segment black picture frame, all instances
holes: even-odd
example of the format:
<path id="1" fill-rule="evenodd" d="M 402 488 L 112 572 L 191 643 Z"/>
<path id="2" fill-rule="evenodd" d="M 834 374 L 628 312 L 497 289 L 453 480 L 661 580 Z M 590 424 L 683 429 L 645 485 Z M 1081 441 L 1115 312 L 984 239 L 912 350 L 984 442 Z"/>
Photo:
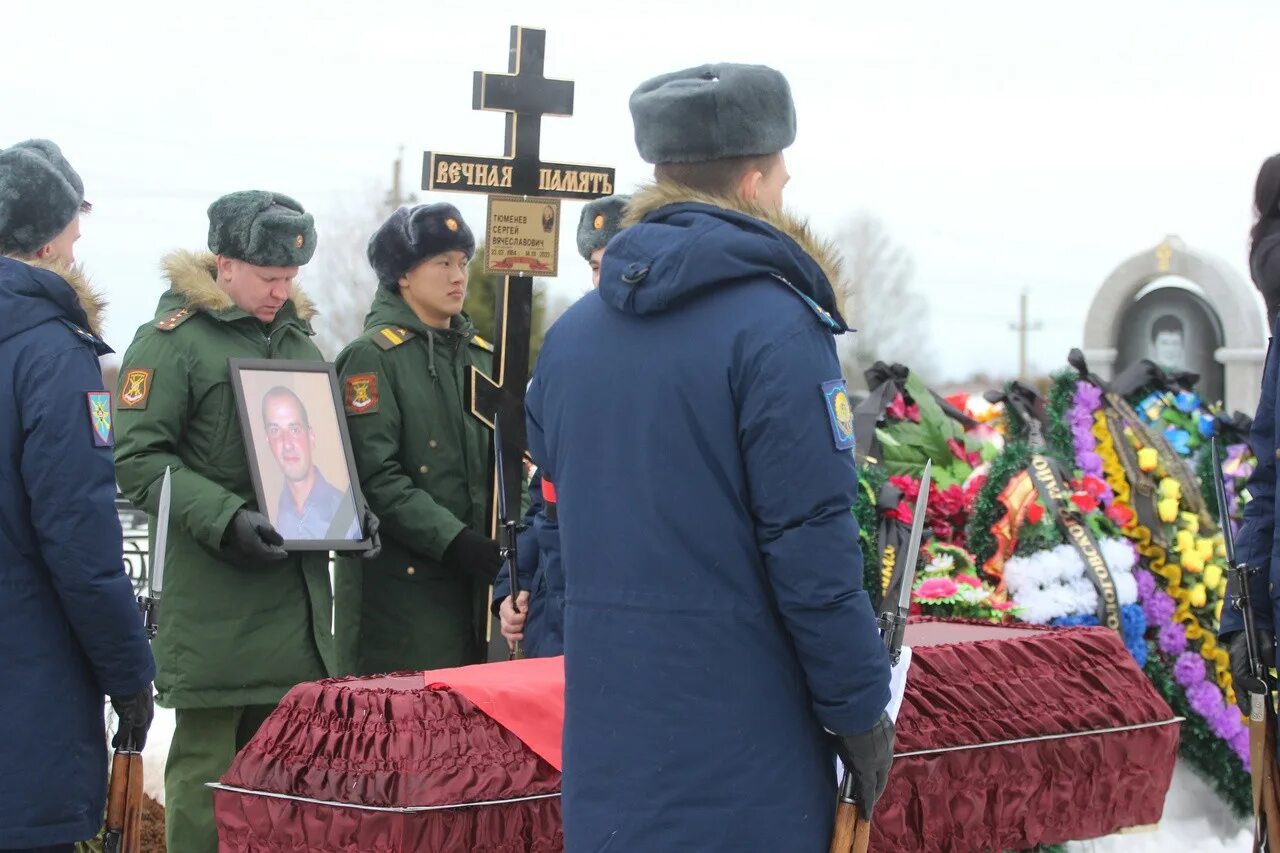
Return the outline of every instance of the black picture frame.
<path id="1" fill-rule="evenodd" d="M 260 511 L 276 525 L 280 515 L 276 508 L 281 501 L 271 504 L 266 493 L 266 478 L 262 469 L 265 448 L 259 446 L 263 441 L 255 431 L 253 418 L 262 416 L 257 408 L 261 400 L 277 386 L 287 389 L 302 401 L 289 378 L 300 375 L 325 377 L 328 392 L 323 399 L 329 405 L 322 414 L 325 418 L 331 415 L 341 447 L 341 461 L 345 464 L 348 487 L 354 507 L 355 525 L 360 539 L 328 536 L 334 531 L 328 530 L 325 537 L 303 538 L 288 535 L 292 530 L 277 528 L 285 540 L 284 547 L 290 551 L 321 551 L 350 552 L 367 550 L 372 543 L 363 525 L 364 510 L 367 506 L 361 489 L 335 370 L 331 363 L 315 361 L 255 359 L 229 359 L 230 377 L 252 482 Z M 260 394 L 251 409 L 245 378 L 248 373 L 268 373 L 281 377 L 267 392 Z M 304 408 L 314 445 L 315 414 Z M 345 492 L 334 512 L 344 512 L 341 524 L 345 523 Z M 318 403 L 313 387 L 311 403 Z M 310 468 L 318 467 L 313 461 Z"/>

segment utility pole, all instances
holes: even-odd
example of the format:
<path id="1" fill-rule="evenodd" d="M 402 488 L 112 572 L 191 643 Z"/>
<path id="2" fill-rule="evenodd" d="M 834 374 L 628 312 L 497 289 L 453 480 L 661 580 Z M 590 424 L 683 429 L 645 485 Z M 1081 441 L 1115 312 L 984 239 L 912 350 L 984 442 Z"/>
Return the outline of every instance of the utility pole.
<path id="1" fill-rule="evenodd" d="M 1018 379 L 1024 382 L 1027 381 L 1027 345 L 1028 333 L 1042 328 L 1042 323 L 1038 321 L 1031 323 L 1028 319 L 1028 296 L 1025 288 L 1020 295 L 1019 321 L 1015 324 L 1011 324 L 1009 328 L 1018 333 Z"/>

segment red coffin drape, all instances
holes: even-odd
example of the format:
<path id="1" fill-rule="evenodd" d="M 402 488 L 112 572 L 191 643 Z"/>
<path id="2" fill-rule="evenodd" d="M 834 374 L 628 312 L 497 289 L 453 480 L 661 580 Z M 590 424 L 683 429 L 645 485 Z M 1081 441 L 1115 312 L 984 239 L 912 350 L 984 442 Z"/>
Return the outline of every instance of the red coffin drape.
<path id="1" fill-rule="evenodd" d="M 898 727 L 897 756 L 888 788 L 874 815 L 873 851 L 937 851 L 1012 850 L 1096 836 L 1158 822 L 1174 766 L 1179 732 L 1168 707 L 1136 666 L 1116 634 L 1099 628 L 1043 629 L 927 620 L 913 621 L 906 635 L 914 653 Z M 491 851 L 562 851 L 557 736 L 563 716 L 563 668 L 558 658 L 373 678 L 331 680 L 294 687 L 224 776 L 214 801 L 223 851 Z"/>

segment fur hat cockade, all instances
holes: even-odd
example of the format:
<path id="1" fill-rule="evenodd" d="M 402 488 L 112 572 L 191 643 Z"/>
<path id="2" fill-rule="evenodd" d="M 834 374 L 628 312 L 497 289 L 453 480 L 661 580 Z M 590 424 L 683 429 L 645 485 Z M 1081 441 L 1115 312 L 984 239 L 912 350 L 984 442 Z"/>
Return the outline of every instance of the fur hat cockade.
<path id="1" fill-rule="evenodd" d="M 0 252 L 29 255 L 36 252 L 60 234 L 77 216 L 84 202 L 84 188 L 80 177 L 63 156 L 58 146 L 49 140 L 34 139 L 18 143 L 0 151 Z"/>
<path id="2" fill-rule="evenodd" d="M 593 252 L 604 247 L 622 228 L 622 218 L 630 195 L 612 195 L 589 202 L 583 209 L 577 231 L 577 248 L 584 260 L 589 260 Z"/>
<path id="3" fill-rule="evenodd" d="M 272 267 L 301 267 L 310 261 L 315 251 L 317 239 L 313 217 L 295 200 L 282 194 L 265 191 L 241 191 L 228 194 L 216 200 L 208 209 L 210 225 L 208 242 L 209 250 L 216 255 L 239 259 L 255 266 Z"/>
<path id="4" fill-rule="evenodd" d="M 368 259 L 382 285 L 394 289 L 402 277 L 421 262 L 431 257 L 451 251 L 462 251 L 469 259 L 475 255 L 475 238 L 456 207 L 445 202 L 398 208 L 372 236 L 368 245 Z"/>
<path id="5" fill-rule="evenodd" d="M 737 157 L 772 155 L 789 147 L 796 138 L 796 115 L 789 84 L 781 73 L 767 66 L 723 63 L 704 65 L 658 76 L 641 84 L 629 98 L 635 129 L 635 138 L 640 158 L 651 164 L 693 163 Z"/>

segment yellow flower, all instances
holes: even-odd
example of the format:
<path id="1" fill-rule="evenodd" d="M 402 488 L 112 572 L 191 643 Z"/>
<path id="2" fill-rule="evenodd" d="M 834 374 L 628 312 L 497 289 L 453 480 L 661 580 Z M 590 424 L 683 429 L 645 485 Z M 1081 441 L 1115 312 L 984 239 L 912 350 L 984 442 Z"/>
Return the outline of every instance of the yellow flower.
<path id="1" fill-rule="evenodd" d="M 1190 531 L 1184 530 L 1180 530 L 1176 532 L 1175 545 L 1175 550 L 1180 553 L 1183 553 L 1195 550 L 1195 537 Z"/>
<path id="2" fill-rule="evenodd" d="M 1138 451 L 1138 460 L 1139 468 L 1144 472 L 1150 473 L 1157 468 L 1159 459 L 1157 451 L 1153 448 L 1144 448 Z M 1130 432 L 1127 428 L 1125 432 Z"/>
<path id="3" fill-rule="evenodd" d="M 1180 486 L 1179 482 L 1175 479 L 1171 477 L 1164 477 L 1159 484 L 1159 493 L 1161 498 L 1177 500 L 1181 498 Z"/>
<path id="4" fill-rule="evenodd" d="M 1227 591 L 1227 579 L 1224 577 L 1219 583 L 1216 589 L 1218 595 L 1225 598 Z"/>
<path id="5" fill-rule="evenodd" d="M 1167 523 L 1172 523 L 1177 519 L 1179 502 L 1176 498 L 1168 498 L 1158 502 L 1158 513 L 1161 521 Z"/>
<path id="6" fill-rule="evenodd" d="M 1189 600 L 1192 607 L 1197 608 L 1205 606 L 1207 599 L 1205 586 L 1202 584 L 1197 584 L 1189 589 Z"/>
<path id="7" fill-rule="evenodd" d="M 1181 527 L 1193 534 L 1199 534 L 1199 521 L 1198 516 L 1194 513 L 1185 511 L 1180 513 L 1179 518 Z"/>
<path id="8" fill-rule="evenodd" d="M 1196 549 L 1204 561 L 1208 561 L 1212 559 L 1214 554 L 1214 541 L 1208 538 L 1198 538 L 1196 541 Z"/>
<path id="9" fill-rule="evenodd" d="M 1215 554 L 1217 557 L 1225 559 L 1227 555 L 1226 552 L 1225 541 L 1223 536 L 1221 533 L 1214 537 L 1215 547 Z"/>
<path id="10" fill-rule="evenodd" d="M 1185 571 L 1193 573 L 1200 573 L 1204 567 L 1204 560 L 1196 550 L 1181 553 L 1180 565 Z"/>
<path id="11" fill-rule="evenodd" d="M 1223 600 L 1220 599 L 1216 602 L 1214 610 L 1215 618 L 1220 624 L 1221 620 L 1221 613 L 1223 605 Z"/>
<path id="12" fill-rule="evenodd" d="M 1203 580 L 1206 586 L 1210 589 L 1216 590 L 1220 585 L 1222 578 L 1222 569 L 1217 563 L 1210 563 L 1204 566 L 1203 576 Z"/>

